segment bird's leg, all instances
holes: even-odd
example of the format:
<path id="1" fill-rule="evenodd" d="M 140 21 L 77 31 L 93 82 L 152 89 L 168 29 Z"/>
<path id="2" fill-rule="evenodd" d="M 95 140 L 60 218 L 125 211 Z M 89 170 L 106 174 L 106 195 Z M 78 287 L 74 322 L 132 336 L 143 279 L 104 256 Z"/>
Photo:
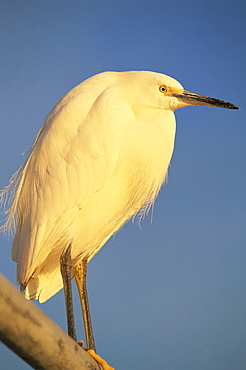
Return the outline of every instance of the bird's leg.
<path id="1" fill-rule="evenodd" d="M 87 351 L 101 366 L 102 370 L 114 370 L 114 368 L 107 364 L 107 362 L 100 357 L 100 356 L 96 354 L 95 342 L 92 328 L 92 324 L 89 306 L 89 302 L 88 297 L 86 285 L 87 267 L 88 260 L 89 259 L 85 258 L 76 265 L 76 273 L 75 278 L 79 293 L 81 303 L 83 320 L 84 322 L 85 332 L 87 347 Z"/>
<path id="2" fill-rule="evenodd" d="M 63 278 L 64 290 L 66 309 L 67 317 L 68 335 L 76 341 L 77 341 L 75 325 L 73 307 L 72 295 L 71 274 L 72 267 L 71 254 L 71 242 L 68 247 L 65 251 L 61 256 L 60 261 L 60 267 L 62 278 Z"/>
<path id="3" fill-rule="evenodd" d="M 94 337 L 93 333 L 91 317 L 90 312 L 89 303 L 86 285 L 87 269 L 87 264 L 88 260 L 89 259 L 85 258 L 76 265 L 76 273 L 75 278 L 77 286 L 79 293 L 81 303 L 83 320 L 84 322 L 85 333 L 87 346 L 87 349 L 96 351 Z"/>

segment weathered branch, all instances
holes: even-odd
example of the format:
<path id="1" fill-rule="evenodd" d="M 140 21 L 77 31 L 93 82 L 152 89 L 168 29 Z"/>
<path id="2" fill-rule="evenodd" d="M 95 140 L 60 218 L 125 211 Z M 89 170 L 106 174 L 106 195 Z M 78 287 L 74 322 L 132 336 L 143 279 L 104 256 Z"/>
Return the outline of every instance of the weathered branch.
<path id="1" fill-rule="evenodd" d="M 73 340 L 57 325 L 52 321 L 36 306 L 32 303 L 26 300 L 10 282 L 0 274 L 0 340 L 4 343 L 25 361 L 35 369 L 50 370 L 62 369 L 67 370 L 77 369 L 82 370 L 97 370 L 100 368 L 93 358 Z"/>

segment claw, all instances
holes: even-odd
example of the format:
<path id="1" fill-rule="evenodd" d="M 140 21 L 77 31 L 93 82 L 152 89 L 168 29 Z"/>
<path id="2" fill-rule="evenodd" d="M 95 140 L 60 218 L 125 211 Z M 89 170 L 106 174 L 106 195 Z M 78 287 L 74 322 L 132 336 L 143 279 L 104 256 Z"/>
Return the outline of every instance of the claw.
<path id="1" fill-rule="evenodd" d="M 103 370 L 115 370 L 114 368 L 107 364 L 108 363 L 104 360 L 97 354 L 95 352 L 93 349 L 88 349 L 90 350 L 87 350 L 88 355 L 89 354 L 102 366 Z"/>

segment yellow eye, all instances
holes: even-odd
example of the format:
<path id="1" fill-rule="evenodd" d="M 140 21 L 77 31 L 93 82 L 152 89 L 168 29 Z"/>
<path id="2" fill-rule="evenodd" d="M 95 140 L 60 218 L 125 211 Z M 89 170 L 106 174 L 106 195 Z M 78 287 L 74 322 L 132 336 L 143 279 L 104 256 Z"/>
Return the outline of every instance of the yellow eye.
<path id="1" fill-rule="evenodd" d="M 159 87 L 159 91 L 163 93 L 167 92 L 167 87 L 163 85 Z"/>

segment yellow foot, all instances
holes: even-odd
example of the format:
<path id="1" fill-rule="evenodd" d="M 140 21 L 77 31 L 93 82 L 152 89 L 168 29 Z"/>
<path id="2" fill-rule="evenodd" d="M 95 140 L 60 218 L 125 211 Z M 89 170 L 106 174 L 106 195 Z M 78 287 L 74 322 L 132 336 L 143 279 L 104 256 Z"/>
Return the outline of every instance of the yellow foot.
<path id="1" fill-rule="evenodd" d="M 97 355 L 93 349 L 88 349 L 90 350 L 87 350 L 88 355 L 89 354 L 102 366 L 103 370 L 114 370 L 114 368 L 107 364 L 107 362 L 100 357 L 101 356 Z"/>

